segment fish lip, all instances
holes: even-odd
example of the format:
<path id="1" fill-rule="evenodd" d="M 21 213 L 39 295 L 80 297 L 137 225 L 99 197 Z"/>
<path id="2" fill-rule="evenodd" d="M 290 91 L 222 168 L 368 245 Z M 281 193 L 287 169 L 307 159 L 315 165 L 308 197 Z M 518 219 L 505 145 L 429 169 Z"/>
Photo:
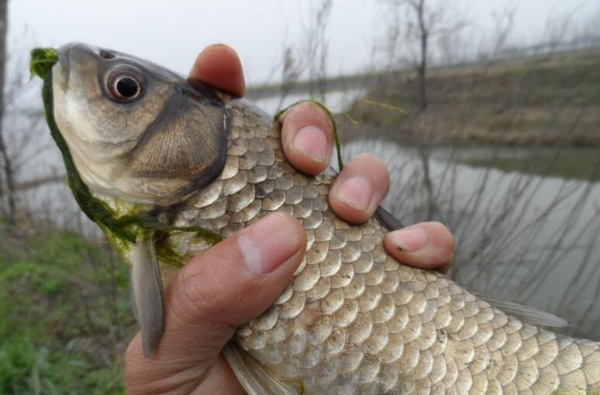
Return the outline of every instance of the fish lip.
<path id="1" fill-rule="evenodd" d="M 66 92 L 69 85 L 70 74 L 71 68 L 71 49 L 73 46 L 72 44 L 68 44 L 63 46 L 59 48 L 58 55 L 59 60 L 57 66 L 59 66 L 58 70 L 55 70 L 54 76 L 57 84 Z"/>
<path id="2" fill-rule="evenodd" d="M 70 71 L 70 56 L 72 45 L 73 44 L 69 44 L 61 47 L 60 46 L 58 55 L 59 59 L 59 62 L 64 69 L 67 73 Z"/>

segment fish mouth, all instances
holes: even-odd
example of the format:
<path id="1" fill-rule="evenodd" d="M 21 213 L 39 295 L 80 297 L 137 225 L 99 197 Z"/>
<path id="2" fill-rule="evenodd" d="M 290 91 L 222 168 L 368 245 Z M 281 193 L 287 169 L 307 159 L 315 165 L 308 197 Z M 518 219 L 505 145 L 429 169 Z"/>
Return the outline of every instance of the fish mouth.
<path id="1" fill-rule="evenodd" d="M 71 67 L 71 51 L 72 45 L 69 44 L 61 47 L 58 52 L 58 56 L 59 60 L 53 68 L 53 83 L 60 88 L 63 92 L 67 91 L 69 84 L 70 75 Z"/>
<path id="2" fill-rule="evenodd" d="M 53 69 L 54 76 L 57 80 L 56 83 L 65 91 L 67 90 L 72 73 L 78 73 L 81 68 L 91 64 L 100 64 L 104 61 L 113 59 L 117 56 L 111 51 L 82 43 L 75 42 L 61 46 L 58 50 L 58 60 Z"/>
<path id="3" fill-rule="evenodd" d="M 71 50 L 73 47 L 72 43 L 61 47 L 59 49 L 58 53 L 59 63 L 64 69 L 67 73 L 70 71 L 70 63 L 71 59 L 70 58 Z"/>
<path id="4" fill-rule="evenodd" d="M 56 83 L 65 91 L 67 90 L 73 66 L 78 62 L 86 62 L 90 57 L 95 60 L 99 56 L 95 53 L 99 51 L 95 48 L 82 43 L 71 43 L 61 46 L 58 50 L 58 61 L 53 70 L 54 78 L 57 78 Z"/>

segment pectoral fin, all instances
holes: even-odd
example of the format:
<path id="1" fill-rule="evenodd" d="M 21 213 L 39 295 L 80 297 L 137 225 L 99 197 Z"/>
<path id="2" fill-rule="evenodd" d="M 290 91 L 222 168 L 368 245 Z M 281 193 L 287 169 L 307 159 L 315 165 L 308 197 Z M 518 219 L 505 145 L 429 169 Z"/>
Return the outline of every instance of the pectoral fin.
<path id="1" fill-rule="evenodd" d="M 151 234 L 146 234 L 138 238 L 138 239 L 131 256 L 132 270 L 131 275 L 134 312 L 139 323 L 142 337 L 143 352 L 147 359 L 157 347 L 162 335 L 164 324 L 164 310 L 162 292 L 162 285 L 155 243 Z"/>
<path id="2" fill-rule="evenodd" d="M 282 380 L 271 373 L 261 364 L 253 358 L 249 354 L 233 343 L 228 343 L 224 349 L 223 352 L 235 375 L 249 395 L 296 395 L 300 393 L 292 384 L 283 382 Z"/>

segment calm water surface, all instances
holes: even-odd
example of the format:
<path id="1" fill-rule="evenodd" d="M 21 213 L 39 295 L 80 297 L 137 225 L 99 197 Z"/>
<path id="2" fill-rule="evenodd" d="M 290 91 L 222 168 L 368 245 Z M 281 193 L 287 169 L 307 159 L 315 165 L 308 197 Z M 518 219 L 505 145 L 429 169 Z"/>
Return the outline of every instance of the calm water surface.
<path id="1" fill-rule="evenodd" d="M 600 149 L 544 149 L 477 147 L 405 147 L 389 139 L 355 141 L 344 146 L 344 157 L 349 158 L 361 152 L 371 152 L 386 162 L 391 171 L 392 187 L 384 205 L 406 224 L 433 219 L 442 221 L 449 226 L 457 237 L 456 263 L 451 275 L 459 283 L 473 289 L 555 313 L 571 322 L 565 333 L 600 340 L 600 306 L 596 303 L 600 298 L 600 187 L 598 166 Z"/>

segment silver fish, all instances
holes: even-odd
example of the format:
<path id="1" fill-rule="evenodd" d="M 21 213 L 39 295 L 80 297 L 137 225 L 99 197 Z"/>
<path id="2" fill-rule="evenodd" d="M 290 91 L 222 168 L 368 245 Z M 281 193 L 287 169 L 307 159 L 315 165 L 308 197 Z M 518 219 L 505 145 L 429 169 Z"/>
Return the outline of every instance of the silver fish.
<path id="1" fill-rule="evenodd" d="M 192 86 L 182 78 L 149 62 L 121 53 L 74 43 L 59 49 L 59 59 L 46 79 L 48 118 L 65 157 L 73 191 L 83 210 L 100 225 L 114 245 L 132 265 L 135 309 L 144 337 L 144 347 L 148 355 L 161 339 L 163 312 L 160 282 L 167 283 L 180 265 L 198 252 L 274 211 L 286 211 L 302 221 L 308 241 L 306 258 L 276 303 L 260 317 L 239 328 L 224 353 L 248 393 L 338 393 L 343 394 L 410 393 L 501 394 L 600 393 L 600 343 L 566 337 L 515 318 L 452 282 L 442 274 L 408 267 L 389 256 L 381 244 L 386 230 L 383 220 L 374 219 L 356 227 L 339 219 L 328 206 L 327 198 L 333 178 L 327 176 L 309 177 L 298 172 L 285 160 L 280 141 L 280 123 L 245 100 L 236 100 L 205 85 Z M 527 316 L 527 310 L 503 303 L 504 308 Z"/>

